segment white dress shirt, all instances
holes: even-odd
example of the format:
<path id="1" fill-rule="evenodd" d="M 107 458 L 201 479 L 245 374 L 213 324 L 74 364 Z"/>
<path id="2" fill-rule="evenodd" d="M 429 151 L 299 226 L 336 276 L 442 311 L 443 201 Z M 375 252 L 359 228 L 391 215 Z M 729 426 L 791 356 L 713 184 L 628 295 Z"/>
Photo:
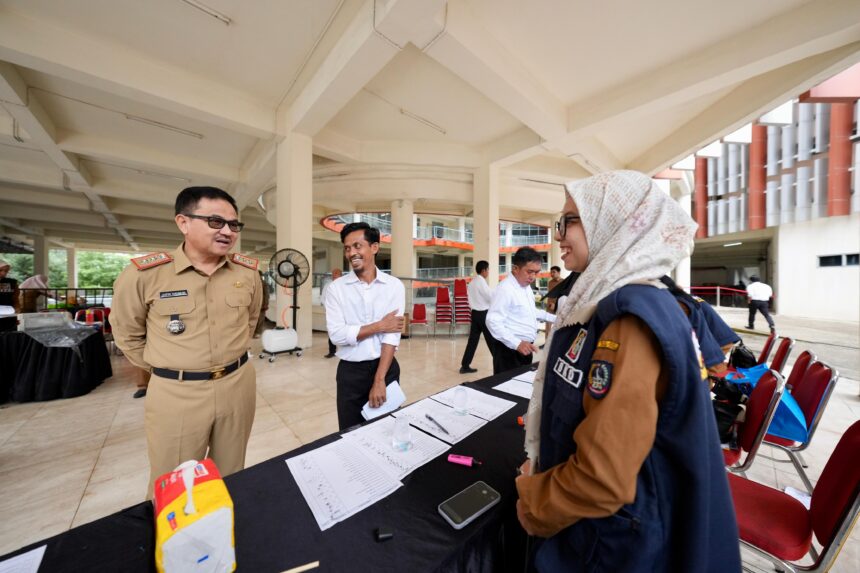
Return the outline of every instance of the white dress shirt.
<path id="1" fill-rule="evenodd" d="M 373 360 L 381 357 L 381 344 L 387 344 L 397 347 L 400 341 L 400 333 L 382 333 L 373 335 L 358 341 L 357 337 L 362 326 L 378 321 L 393 310 L 398 315 L 403 315 L 405 304 L 405 288 L 400 280 L 382 272 L 377 267 L 375 279 L 369 284 L 360 280 L 355 273 L 351 272 L 332 282 L 326 289 L 325 304 L 327 328 L 330 340 L 337 346 L 336 354 L 340 359 L 355 362 Z"/>
<path id="2" fill-rule="evenodd" d="M 750 299 L 754 301 L 769 301 L 773 293 L 772 288 L 767 284 L 760 282 L 753 282 L 747 288 L 747 294 Z"/>
<path id="3" fill-rule="evenodd" d="M 512 274 L 499 284 L 493 295 L 487 316 L 486 323 L 493 337 L 512 349 L 517 349 L 521 341 L 534 342 L 539 320 L 551 323 L 555 322 L 555 315 L 535 307 L 534 293 L 530 284 L 523 288 Z"/>
<path id="4" fill-rule="evenodd" d="M 489 309 L 491 302 L 492 293 L 485 279 L 482 275 L 476 275 L 468 285 L 467 290 L 469 304 L 471 309 L 477 311 L 485 311 Z"/>

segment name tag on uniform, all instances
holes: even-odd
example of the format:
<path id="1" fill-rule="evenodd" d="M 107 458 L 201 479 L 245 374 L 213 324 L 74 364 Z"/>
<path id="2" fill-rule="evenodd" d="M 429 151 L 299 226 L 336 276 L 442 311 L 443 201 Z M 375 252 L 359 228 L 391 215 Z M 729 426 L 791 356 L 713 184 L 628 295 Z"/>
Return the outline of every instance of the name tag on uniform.
<path id="1" fill-rule="evenodd" d="M 167 299 L 179 297 L 188 296 L 188 290 L 178 290 L 176 291 L 168 291 L 159 293 L 161 299 Z"/>
<path id="2" fill-rule="evenodd" d="M 560 378 L 575 388 L 579 388 L 582 383 L 583 372 L 570 364 L 560 356 L 557 360 L 553 370 Z"/>

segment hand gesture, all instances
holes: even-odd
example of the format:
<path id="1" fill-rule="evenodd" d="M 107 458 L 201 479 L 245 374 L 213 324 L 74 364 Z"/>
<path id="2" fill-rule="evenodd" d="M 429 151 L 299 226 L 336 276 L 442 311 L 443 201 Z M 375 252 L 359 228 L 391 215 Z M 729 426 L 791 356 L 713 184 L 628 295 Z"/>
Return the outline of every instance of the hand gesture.
<path id="1" fill-rule="evenodd" d="M 516 350 L 521 354 L 525 356 L 538 352 L 538 348 L 533 344 L 529 342 L 525 341 L 521 341 Z"/>
<path id="2" fill-rule="evenodd" d="M 383 405 L 386 400 L 386 387 L 384 379 L 382 380 L 376 379 L 373 384 L 368 399 L 370 407 L 377 408 Z"/>
<path id="3" fill-rule="evenodd" d="M 386 333 L 397 333 L 401 332 L 404 326 L 404 317 L 395 315 L 397 311 L 392 311 L 384 316 L 378 323 L 379 332 Z"/>

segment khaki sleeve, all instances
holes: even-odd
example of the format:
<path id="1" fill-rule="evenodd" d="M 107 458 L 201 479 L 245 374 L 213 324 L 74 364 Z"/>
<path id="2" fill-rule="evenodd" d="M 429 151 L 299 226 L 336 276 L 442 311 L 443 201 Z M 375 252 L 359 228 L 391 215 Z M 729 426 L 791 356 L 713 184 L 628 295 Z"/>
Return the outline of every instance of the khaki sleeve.
<path id="1" fill-rule="evenodd" d="M 115 342 L 132 364 L 149 371 L 151 366 L 146 363 L 143 357 L 146 344 L 146 324 L 148 309 L 144 296 L 140 276 L 144 271 L 138 271 L 134 265 L 129 265 L 120 274 L 114 284 L 113 298 L 110 319 Z"/>
<path id="2" fill-rule="evenodd" d="M 259 316 L 262 310 L 263 296 L 263 285 L 259 273 L 254 272 L 253 285 L 254 283 L 254 291 L 252 297 L 251 305 L 249 309 L 249 338 L 252 339 L 255 333 Z"/>
<path id="3" fill-rule="evenodd" d="M 653 334 L 644 322 L 629 314 L 611 322 L 598 339 L 606 342 L 603 348 L 597 347 L 591 360 L 608 362 L 611 366 L 611 380 L 608 389 L 601 399 L 594 398 L 586 387 L 583 391 L 584 418 L 573 433 L 578 451 L 566 461 L 544 472 L 518 478 L 516 482 L 526 519 L 539 536 L 549 537 L 582 518 L 599 518 L 614 514 L 624 505 L 635 501 L 637 474 L 654 444 L 658 414 L 658 405 L 666 387 L 665 376 L 661 369 L 660 348 Z"/>

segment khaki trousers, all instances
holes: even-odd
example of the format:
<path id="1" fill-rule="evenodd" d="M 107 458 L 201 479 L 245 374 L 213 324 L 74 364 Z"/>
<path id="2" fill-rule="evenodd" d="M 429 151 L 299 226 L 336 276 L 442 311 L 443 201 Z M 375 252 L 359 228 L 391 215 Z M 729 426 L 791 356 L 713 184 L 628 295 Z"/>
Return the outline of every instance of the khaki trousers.
<path id="1" fill-rule="evenodd" d="M 221 474 L 225 476 L 243 469 L 247 445 L 253 422 L 256 404 L 256 374 L 251 360 L 236 371 L 219 380 L 183 381 L 163 378 L 153 374 L 150 380 L 145 403 L 145 426 L 150 467 L 148 498 L 152 498 L 154 481 L 160 476 L 175 469 L 180 463 L 190 459 L 201 460 L 208 455 L 216 464 Z"/>

